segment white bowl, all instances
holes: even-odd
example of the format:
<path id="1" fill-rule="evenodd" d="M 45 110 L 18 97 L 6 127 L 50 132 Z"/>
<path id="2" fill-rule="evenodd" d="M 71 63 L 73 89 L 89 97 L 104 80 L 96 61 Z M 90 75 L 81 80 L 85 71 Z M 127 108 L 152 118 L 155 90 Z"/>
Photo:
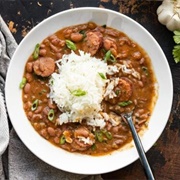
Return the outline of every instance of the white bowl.
<path id="1" fill-rule="evenodd" d="M 34 129 L 27 118 L 23 109 L 22 97 L 22 93 L 19 88 L 19 84 L 21 81 L 23 76 L 25 64 L 28 58 L 33 51 L 34 45 L 40 42 L 48 36 L 60 29 L 67 26 L 85 23 L 89 21 L 93 21 L 100 25 L 106 25 L 114 28 L 126 33 L 127 35 L 145 49 L 152 61 L 153 66 L 159 86 L 159 93 L 156 105 L 149 123 L 149 127 L 141 139 L 145 150 L 148 151 L 158 139 L 165 127 L 168 120 L 172 104 L 173 92 L 172 78 L 169 66 L 166 58 L 162 50 L 156 41 L 148 31 L 135 21 L 124 15 L 110 10 L 97 8 L 77 8 L 58 13 L 43 21 L 30 31 L 17 48 L 11 60 L 7 74 L 5 91 L 7 107 L 12 124 L 18 135 L 25 145 L 39 158 L 49 164 L 55 167 L 69 172 L 83 174 L 100 174 L 110 172 L 125 167 L 138 159 L 138 154 L 135 147 L 120 151 L 116 151 L 110 155 L 100 156 L 96 157 L 67 152 L 51 144 L 40 136 Z"/>

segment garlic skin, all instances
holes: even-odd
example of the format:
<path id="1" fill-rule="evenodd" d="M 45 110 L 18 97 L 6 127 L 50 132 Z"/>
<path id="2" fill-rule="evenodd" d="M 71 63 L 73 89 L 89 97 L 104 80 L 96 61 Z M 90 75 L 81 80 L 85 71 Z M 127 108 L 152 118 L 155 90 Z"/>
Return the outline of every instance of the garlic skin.
<path id="1" fill-rule="evenodd" d="M 170 31 L 179 30 L 180 30 L 180 0 L 164 0 L 160 6 L 158 7 L 157 12 L 159 22 L 167 27 Z"/>

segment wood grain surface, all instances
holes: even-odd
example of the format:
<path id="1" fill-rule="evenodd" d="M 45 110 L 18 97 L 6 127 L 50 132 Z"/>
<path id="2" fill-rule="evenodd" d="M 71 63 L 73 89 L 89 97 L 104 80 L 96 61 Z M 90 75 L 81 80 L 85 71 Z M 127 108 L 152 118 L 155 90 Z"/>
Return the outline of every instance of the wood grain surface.
<path id="1" fill-rule="evenodd" d="M 81 7 L 97 7 L 110 9 L 125 14 L 138 22 L 148 30 L 154 37 L 160 45 L 166 56 L 172 73 L 174 90 L 173 104 L 170 116 L 167 125 L 159 139 L 155 144 L 146 154 L 153 171 L 155 178 L 159 180 L 173 180 L 180 179 L 180 154 L 179 156 L 180 148 L 180 64 L 175 63 L 172 56 L 172 50 L 174 45 L 173 38 L 173 33 L 167 30 L 165 26 L 161 25 L 158 21 L 156 11 L 158 7 L 162 2 L 153 0 L 152 1 L 126 0 L 122 1 L 118 0 L 48 0 L 44 1 L 26 0 L 0 0 L 0 13 L 3 18 L 9 27 L 14 37 L 19 44 L 23 38 L 32 28 L 44 19 L 56 13 L 67 9 Z M 146 179 L 141 165 L 139 159 L 130 165 L 122 169 L 106 174 L 102 174 L 103 179 L 121 179 L 125 180 L 136 179 Z M 118 160 L 113 163 L 117 163 L 121 160 Z M 163 110 L 158 113 L 163 113 Z"/>

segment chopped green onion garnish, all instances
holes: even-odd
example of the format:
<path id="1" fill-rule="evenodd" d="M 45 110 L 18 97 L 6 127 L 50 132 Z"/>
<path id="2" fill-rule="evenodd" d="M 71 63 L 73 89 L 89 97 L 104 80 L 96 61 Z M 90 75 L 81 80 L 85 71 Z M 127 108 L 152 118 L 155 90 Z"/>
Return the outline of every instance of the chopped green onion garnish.
<path id="1" fill-rule="evenodd" d="M 80 89 L 75 90 L 71 91 L 71 94 L 75 96 L 83 96 L 87 94 L 87 92 Z"/>
<path id="2" fill-rule="evenodd" d="M 96 150 L 96 145 L 94 143 L 91 147 L 91 148 L 93 151 Z"/>
<path id="3" fill-rule="evenodd" d="M 75 51 L 76 50 L 76 46 L 72 41 L 68 40 L 65 41 L 68 48 Z"/>
<path id="4" fill-rule="evenodd" d="M 124 107 L 124 106 L 128 106 L 128 105 L 132 104 L 132 101 L 124 101 L 119 103 L 118 104 L 118 105 Z"/>
<path id="5" fill-rule="evenodd" d="M 146 76 L 150 73 L 148 73 L 148 68 L 144 66 L 143 65 L 142 69 Z"/>
<path id="6" fill-rule="evenodd" d="M 54 110 L 52 109 L 50 109 L 48 113 L 48 118 L 51 122 L 54 118 Z"/>
<path id="7" fill-rule="evenodd" d="M 65 144 L 66 140 L 64 135 L 62 135 L 60 139 L 60 143 L 61 145 Z"/>
<path id="8" fill-rule="evenodd" d="M 107 62 L 108 61 L 112 62 L 116 62 L 116 58 L 114 56 L 111 52 L 111 50 L 108 50 L 105 55 L 104 57 L 104 61 Z"/>
<path id="9" fill-rule="evenodd" d="M 105 79 L 103 80 L 107 79 L 105 75 L 106 74 L 100 73 L 98 73 L 102 79 Z"/>
<path id="10" fill-rule="evenodd" d="M 31 107 L 32 112 L 33 111 L 37 109 L 39 102 L 39 100 L 37 98 L 33 103 Z"/>
<path id="11" fill-rule="evenodd" d="M 23 89 L 27 81 L 25 77 L 23 77 L 21 82 L 19 86 L 21 90 L 22 89 Z"/>
<path id="12" fill-rule="evenodd" d="M 83 39 L 84 38 L 86 37 L 85 30 L 82 30 L 78 32 L 83 35 Z"/>
<path id="13" fill-rule="evenodd" d="M 101 131 L 97 131 L 95 134 L 96 138 L 99 142 L 103 142 L 103 135 Z"/>
<path id="14" fill-rule="evenodd" d="M 50 79 L 49 84 L 52 85 L 53 85 L 54 81 L 53 79 Z"/>
<path id="15" fill-rule="evenodd" d="M 39 52 L 40 44 L 36 44 L 33 54 L 33 57 L 35 60 L 38 59 L 39 55 Z"/>
<path id="16" fill-rule="evenodd" d="M 110 140 L 112 139 L 112 135 L 111 132 L 106 131 L 105 133 L 106 137 Z"/>
<path id="17" fill-rule="evenodd" d="M 116 59 L 112 53 L 111 55 L 110 58 L 111 56 L 110 61 L 112 62 L 116 62 Z"/>
<path id="18" fill-rule="evenodd" d="M 111 55 L 111 51 L 109 51 L 111 50 L 107 51 L 105 55 L 104 60 L 106 62 L 110 59 Z"/>
<path id="19" fill-rule="evenodd" d="M 47 92 L 45 89 L 42 89 L 39 93 L 39 95 L 42 95 Z"/>
<path id="20" fill-rule="evenodd" d="M 117 96 L 120 94 L 120 90 L 116 90 L 115 93 Z"/>

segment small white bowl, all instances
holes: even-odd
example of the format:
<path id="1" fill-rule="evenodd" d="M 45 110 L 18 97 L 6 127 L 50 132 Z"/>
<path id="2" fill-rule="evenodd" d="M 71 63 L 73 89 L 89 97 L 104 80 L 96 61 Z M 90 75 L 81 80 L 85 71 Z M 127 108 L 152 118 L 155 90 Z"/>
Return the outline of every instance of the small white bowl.
<path id="1" fill-rule="evenodd" d="M 121 151 L 116 151 L 110 155 L 100 156 L 96 157 L 74 153 L 70 153 L 59 148 L 53 145 L 41 137 L 34 129 L 27 118 L 23 109 L 22 97 L 22 93 L 19 88 L 19 84 L 21 81 L 23 76 L 25 64 L 28 58 L 33 51 L 34 45 L 41 41 L 61 28 L 73 25 L 84 23 L 91 21 L 95 22 L 96 24 L 109 26 L 119 30 L 127 34 L 132 39 L 145 49 L 152 61 L 153 66 L 159 86 L 159 92 L 156 105 L 149 123 L 149 127 L 141 139 L 145 150 L 148 151 L 158 139 L 165 127 L 168 120 L 172 104 L 173 90 L 172 78 L 169 66 L 166 58 L 162 50 L 156 41 L 148 31 L 135 21 L 124 15 L 110 10 L 98 8 L 77 8 L 58 13 L 43 21 L 31 30 L 18 46 L 11 60 L 8 71 L 6 80 L 5 93 L 8 112 L 13 126 L 22 141 L 34 154 L 42 160 L 51 165 L 62 170 L 74 173 L 83 174 L 100 174 L 110 172 L 125 167 L 138 159 L 138 153 L 134 147 Z"/>

